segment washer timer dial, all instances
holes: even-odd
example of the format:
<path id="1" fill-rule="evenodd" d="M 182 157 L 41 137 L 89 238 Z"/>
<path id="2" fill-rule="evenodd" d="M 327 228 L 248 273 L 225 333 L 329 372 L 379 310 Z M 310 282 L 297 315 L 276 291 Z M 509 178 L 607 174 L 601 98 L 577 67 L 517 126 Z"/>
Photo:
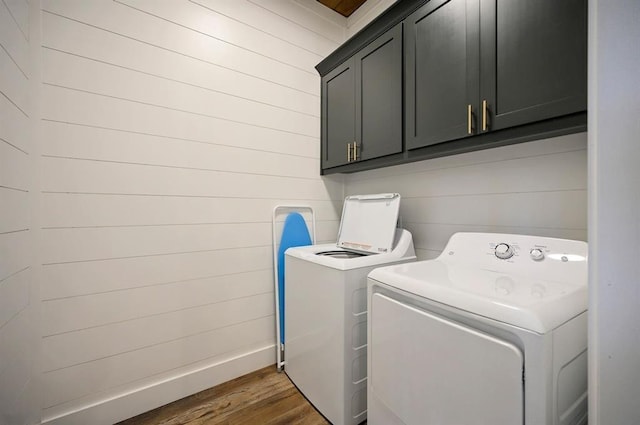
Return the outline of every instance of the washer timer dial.
<path id="1" fill-rule="evenodd" d="M 514 253 L 513 247 L 505 243 L 501 243 L 497 244 L 494 250 L 495 256 L 500 259 L 504 259 L 505 260 L 510 258 L 513 257 Z"/>

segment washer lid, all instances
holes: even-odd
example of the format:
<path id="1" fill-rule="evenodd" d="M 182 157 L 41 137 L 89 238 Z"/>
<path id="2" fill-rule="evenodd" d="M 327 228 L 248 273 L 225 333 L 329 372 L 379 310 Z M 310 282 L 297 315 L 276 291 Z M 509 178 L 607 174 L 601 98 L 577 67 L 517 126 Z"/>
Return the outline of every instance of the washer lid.
<path id="1" fill-rule="evenodd" d="M 400 195 L 396 193 L 389 193 L 385 194 L 363 195 L 350 196 L 345 199 L 337 241 L 337 246 L 344 249 L 358 252 L 373 253 L 387 253 L 392 251 L 400 204 Z"/>
<path id="2" fill-rule="evenodd" d="M 579 280 L 574 281 L 560 280 L 556 281 L 542 280 L 479 268 L 448 264 L 440 260 L 431 260 L 374 269 L 369 275 L 371 279 L 430 300 L 541 334 L 547 333 L 574 317 L 587 310 L 587 283 Z"/>

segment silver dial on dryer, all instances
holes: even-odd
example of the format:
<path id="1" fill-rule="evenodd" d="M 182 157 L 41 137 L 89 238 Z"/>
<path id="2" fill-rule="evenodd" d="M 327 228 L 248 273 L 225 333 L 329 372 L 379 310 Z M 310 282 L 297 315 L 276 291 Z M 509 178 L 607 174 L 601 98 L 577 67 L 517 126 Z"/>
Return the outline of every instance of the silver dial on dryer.
<path id="1" fill-rule="evenodd" d="M 510 258 L 514 255 L 514 251 L 512 247 L 506 243 L 501 243 L 497 244 L 494 250 L 495 256 L 500 259 L 505 259 L 505 260 Z"/>
<path id="2" fill-rule="evenodd" d="M 531 258 L 535 261 L 539 261 L 543 260 L 545 256 L 543 250 L 539 248 L 534 248 L 530 250 L 530 254 Z"/>

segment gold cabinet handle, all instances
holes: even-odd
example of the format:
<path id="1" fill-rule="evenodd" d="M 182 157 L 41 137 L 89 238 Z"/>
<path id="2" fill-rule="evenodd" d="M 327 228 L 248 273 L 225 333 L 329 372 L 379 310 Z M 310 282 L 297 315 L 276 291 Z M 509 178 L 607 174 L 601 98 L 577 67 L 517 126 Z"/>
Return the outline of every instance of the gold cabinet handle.
<path id="1" fill-rule="evenodd" d="M 349 142 L 347 145 L 347 162 L 351 162 L 351 145 Z"/>
<path id="2" fill-rule="evenodd" d="M 473 132 L 472 125 L 472 106 L 470 103 L 467 107 L 467 127 L 468 133 L 470 136 Z"/>
<path id="3" fill-rule="evenodd" d="M 487 100 L 483 100 L 482 103 L 482 131 L 487 131 L 488 128 L 487 123 L 487 113 L 488 105 Z"/>
<path id="4" fill-rule="evenodd" d="M 358 159 L 357 154 L 357 144 L 354 140 L 353 145 L 353 160 L 356 161 Z"/>

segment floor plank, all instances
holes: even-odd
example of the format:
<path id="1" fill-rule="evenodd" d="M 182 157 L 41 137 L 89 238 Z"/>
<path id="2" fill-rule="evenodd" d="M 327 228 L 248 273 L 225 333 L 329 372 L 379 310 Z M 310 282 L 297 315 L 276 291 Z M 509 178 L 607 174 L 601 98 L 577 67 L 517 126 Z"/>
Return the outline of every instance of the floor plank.
<path id="1" fill-rule="evenodd" d="M 272 365 L 156 409 L 118 423 L 117 425 L 263 425 L 330 425 L 299 392 L 284 373 L 277 373 L 276 366 Z"/>

